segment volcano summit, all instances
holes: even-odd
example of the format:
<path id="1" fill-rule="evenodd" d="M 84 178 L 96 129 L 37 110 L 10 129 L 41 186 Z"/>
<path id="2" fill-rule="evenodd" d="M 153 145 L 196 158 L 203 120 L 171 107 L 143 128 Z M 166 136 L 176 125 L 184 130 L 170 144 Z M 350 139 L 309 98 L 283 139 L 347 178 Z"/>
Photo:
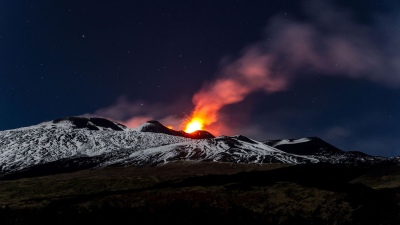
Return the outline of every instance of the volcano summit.
<path id="1" fill-rule="evenodd" d="M 225 162 L 245 164 L 263 164 L 267 163 L 300 164 L 327 163 L 353 165 L 371 165 L 386 162 L 397 162 L 397 158 L 387 158 L 372 156 L 359 152 L 349 152 L 343 151 L 315 137 L 265 141 L 257 141 L 240 135 L 215 137 L 207 131 L 197 131 L 190 133 L 169 129 L 157 121 L 149 121 L 134 129 L 130 129 L 119 123 L 102 118 L 69 117 L 13 130 L 0 131 L 0 174 L 6 174 L 17 173 L 23 171 L 45 171 L 52 172 L 65 170 L 70 171 L 82 169 L 116 166 L 152 166 L 177 161 L 212 162 Z M 55 167 L 59 169 L 41 169 Z"/>
<path id="2" fill-rule="evenodd" d="M 0 224 L 74 224 L 89 220 L 91 224 L 124 224 L 133 220 L 141 224 L 280 224 L 399 224 L 400 186 L 400 176 L 399 157 L 389 158 L 372 156 L 359 152 L 343 151 L 316 137 L 293 139 L 259 141 L 240 135 L 215 137 L 206 131 L 197 131 L 190 133 L 169 129 L 157 121 L 149 121 L 133 129 L 128 128 L 121 124 L 102 118 L 68 117 L 18 129 L 0 131 Z"/>

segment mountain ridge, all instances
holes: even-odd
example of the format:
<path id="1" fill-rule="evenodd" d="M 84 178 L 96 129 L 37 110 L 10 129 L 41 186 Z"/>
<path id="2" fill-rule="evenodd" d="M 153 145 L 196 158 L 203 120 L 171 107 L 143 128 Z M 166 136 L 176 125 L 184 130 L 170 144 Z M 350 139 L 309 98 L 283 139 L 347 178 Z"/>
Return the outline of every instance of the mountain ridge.
<path id="1" fill-rule="evenodd" d="M 399 224 L 400 200 L 400 168 L 398 164 L 400 157 L 385 158 L 341 150 L 317 137 L 259 141 L 240 135 L 209 138 L 190 138 L 179 132 L 171 134 L 157 121 L 149 121 L 134 129 L 123 127 L 114 122 L 93 119 L 70 118 L 57 121 L 49 121 L 33 126 L 0 132 L 0 220 L 6 224 L 73 224 L 77 223 L 102 224 L 120 224 L 135 221 L 141 224 L 277 224 Z"/>
<path id="2" fill-rule="evenodd" d="M 178 161 L 249 163 L 263 164 L 268 163 L 300 164 L 319 163 L 326 163 L 350 165 L 371 165 L 386 162 L 399 163 L 399 158 L 388 158 L 372 156 L 358 152 L 348 152 L 341 150 L 317 137 L 263 141 L 257 141 L 241 135 L 215 137 L 207 131 L 196 131 L 190 134 L 183 131 L 176 131 L 168 128 L 157 121 L 149 121 L 136 128 L 131 129 L 119 123 L 102 118 L 68 117 L 41 123 L 37 125 L 12 130 L 0 131 L 0 174 L 7 174 L 49 166 L 54 168 L 60 165 L 65 165 L 65 170 L 69 171 L 68 167 L 73 170 L 114 166 L 151 166 Z"/>

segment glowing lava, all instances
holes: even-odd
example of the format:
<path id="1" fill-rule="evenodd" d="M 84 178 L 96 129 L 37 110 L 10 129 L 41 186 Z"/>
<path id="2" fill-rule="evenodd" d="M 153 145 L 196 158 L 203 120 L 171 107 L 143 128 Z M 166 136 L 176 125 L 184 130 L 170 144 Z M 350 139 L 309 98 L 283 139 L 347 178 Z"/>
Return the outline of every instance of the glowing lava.
<path id="1" fill-rule="evenodd" d="M 203 121 L 199 119 L 195 118 L 192 118 L 187 124 L 185 130 L 186 133 L 191 133 L 198 130 L 202 130 L 203 128 Z"/>

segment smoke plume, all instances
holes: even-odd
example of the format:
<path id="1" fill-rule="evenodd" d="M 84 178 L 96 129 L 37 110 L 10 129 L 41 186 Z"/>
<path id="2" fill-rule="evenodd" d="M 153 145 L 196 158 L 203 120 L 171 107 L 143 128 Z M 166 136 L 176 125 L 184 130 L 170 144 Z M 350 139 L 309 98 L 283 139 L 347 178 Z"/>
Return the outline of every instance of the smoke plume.
<path id="1" fill-rule="evenodd" d="M 319 1 L 308 1 L 304 10 L 307 16 L 307 22 L 299 22 L 286 16 L 277 16 L 271 19 L 266 29 L 265 40 L 245 48 L 237 59 L 229 62 L 223 66 L 218 77 L 204 86 L 194 96 L 192 100 L 195 106 L 193 117 L 205 118 L 206 130 L 208 125 L 218 126 L 219 111 L 225 106 L 243 101 L 249 94 L 259 91 L 270 93 L 282 91 L 288 88 L 294 81 L 302 76 L 315 75 L 327 75 L 366 79 L 385 85 L 396 87 L 400 85 L 400 57 L 398 40 L 400 36 L 398 32 L 393 36 L 386 36 L 382 33 L 383 25 L 376 23 L 368 25 L 357 23 L 351 12 L 336 7 L 330 4 Z M 400 24 L 398 18 L 387 17 L 384 19 L 392 19 L 394 24 Z"/>
<path id="2" fill-rule="evenodd" d="M 203 86 L 192 98 L 194 106 L 192 117 L 204 118 L 205 129 L 217 135 L 223 133 L 228 135 L 235 130 L 221 118 L 222 109 L 228 105 L 241 102 L 250 94 L 256 92 L 264 92 L 268 94 L 287 90 L 294 81 L 304 76 L 322 75 L 329 76 L 340 76 L 352 79 L 364 79 L 391 87 L 400 87 L 400 29 L 393 31 L 389 35 L 385 25 L 390 23 L 396 28 L 400 23 L 399 16 L 381 15 L 374 16 L 372 22 L 364 23 L 357 22 L 354 14 L 349 10 L 337 7 L 324 1 L 306 1 L 303 10 L 306 19 L 298 20 L 285 15 L 278 15 L 270 19 L 265 29 L 264 40 L 245 47 L 238 56 L 222 65 L 217 77 Z M 106 117 L 125 123 L 130 127 L 134 127 L 148 120 L 156 119 L 167 125 L 182 129 L 183 116 L 175 113 L 187 107 L 179 103 L 173 104 L 151 104 L 140 102 L 130 102 L 122 98 L 115 105 L 96 111 L 95 115 Z M 250 125 L 252 134 L 259 132 L 259 128 Z M 246 133 L 242 127 L 241 133 Z"/>

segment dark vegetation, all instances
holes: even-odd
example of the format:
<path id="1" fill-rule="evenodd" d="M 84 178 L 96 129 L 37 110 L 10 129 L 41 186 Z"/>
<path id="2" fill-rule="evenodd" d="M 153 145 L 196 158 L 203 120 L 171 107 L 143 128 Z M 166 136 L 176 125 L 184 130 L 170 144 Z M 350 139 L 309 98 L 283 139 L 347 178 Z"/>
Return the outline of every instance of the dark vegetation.
<path id="1" fill-rule="evenodd" d="M 276 164 L 250 165 L 223 163 L 170 163 L 162 166 L 136 168 L 132 167 L 121 167 L 87 170 L 48 176 L 24 178 L 0 181 L 0 218 L 1 224 L 168 224 L 352 224 L 400 224 L 400 169 L 392 165 L 383 165 L 371 167 L 359 167 L 337 166 L 325 164 L 316 164 L 292 166 Z"/>

